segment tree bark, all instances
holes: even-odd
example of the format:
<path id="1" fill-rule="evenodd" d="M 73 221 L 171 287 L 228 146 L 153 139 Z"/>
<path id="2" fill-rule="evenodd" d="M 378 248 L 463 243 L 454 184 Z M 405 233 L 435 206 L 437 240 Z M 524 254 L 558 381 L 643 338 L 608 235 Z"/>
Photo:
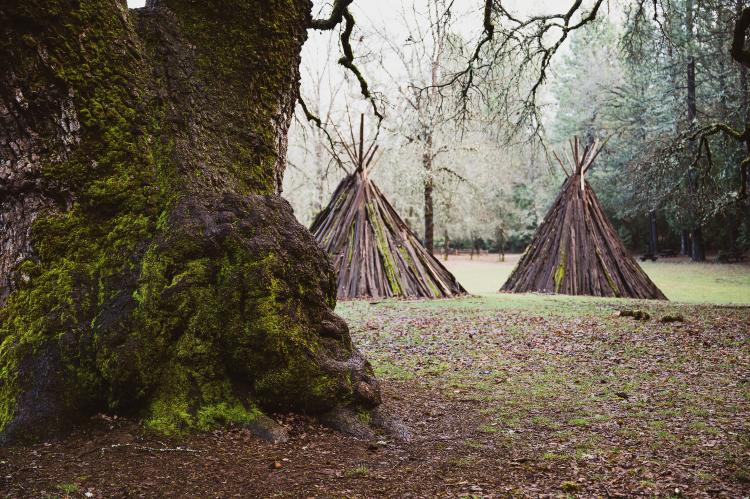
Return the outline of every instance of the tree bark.
<path id="1" fill-rule="evenodd" d="M 444 230 L 444 238 L 443 242 L 444 254 L 444 261 L 447 261 L 448 259 L 449 254 L 450 250 L 450 241 L 448 232 L 447 228 L 445 229 Z"/>
<path id="2" fill-rule="evenodd" d="M 498 260 L 502 262 L 506 261 L 505 260 L 505 231 L 501 226 L 497 226 L 495 230 L 495 236 L 498 253 Z"/>
<path id="3" fill-rule="evenodd" d="M 656 210 L 650 210 L 649 213 L 650 239 L 650 252 L 655 259 L 658 251 L 657 244 L 657 225 Z"/>
<path id="4" fill-rule="evenodd" d="M 426 122 L 425 139 L 423 152 L 424 182 L 424 220 L 425 230 L 424 239 L 425 247 L 430 254 L 434 254 L 434 206 L 433 195 L 435 182 L 433 163 L 435 155 L 433 150 L 436 116 L 432 115 L 436 100 L 439 96 L 437 90 L 440 78 L 440 67 L 444 43 L 444 27 L 440 22 L 436 22 L 432 27 L 434 47 L 430 62 L 430 74 L 431 88 L 427 90 L 427 110 L 429 115 L 425 118 Z"/>
<path id="5" fill-rule="evenodd" d="M 750 128 L 750 87 L 748 83 L 748 67 L 744 64 L 739 64 L 739 73 L 741 97 L 741 108 L 744 121 L 745 129 Z M 750 192 L 750 165 L 744 165 L 740 171 L 740 176 L 741 192 L 745 193 Z M 738 221 L 744 217 L 746 228 L 750 220 L 750 196 L 748 196 L 743 206 L 737 207 L 738 217 Z M 740 19 L 745 6 L 745 0 L 736 0 L 735 11 L 736 19 Z M 745 146 L 749 157 L 750 155 L 750 139 L 745 141 Z M 732 247 L 736 247 L 738 242 L 735 234 L 731 240 Z"/>
<path id="6" fill-rule="evenodd" d="M 688 56 L 686 69 L 687 89 L 687 117 L 688 127 L 693 128 L 697 117 L 696 86 L 695 59 L 692 46 L 694 35 L 694 23 L 693 0 L 687 0 L 686 5 L 686 20 L 688 51 Z M 691 257 L 694 262 L 705 261 L 705 255 L 700 224 L 693 220 Z M 697 179 L 695 175 L 690 172 L 688 180 L 691 194 L 695 192 Z M 690 218 L 693 219 L 695 210 L 691 210 Z M 691 198 L 690 202 L 691 206 L 695 201 Z"/>
<path id="7" fill-rule="evenodd" d="M 692 252 L 690 238 L 690 232 L 686 230 L 681 230 L 680 235 L 680 255 L 685 256 L 691 256 Z"/>
<path id="8" fill-rule="evenodd" d="M 379 389 L 368 362 L 353 348 L 345 322 L 333 313 L 336 281 L 329 261 L 306 230 L 296 222 L 288 203 L 278 196 L 285 162 L 287 132 L 298 90 L 300 53 L 310 18 L 310 0 L 228 1 L 151 0 L 144 9 L 129 12 L 124 0 L 11 0 L 0 7 L 0 223 L 0 441 L 40 437 L 101 411 L 139 415 L 153 430 L 169 433 L 233 423 L 252 425 L 263 419 L 261 410 L 288 410 L 322 414 L 375 408 L 379 402 Z"/>
<path id="9" fill-rule="evenodd" d="M 433 151 L 432 153 L 433 139 L 431 130 L 427 135 L 424 146 L 423 156 L 424 182 L 424 246 L 430 254 L 434 254 L 434 203 L 433 199 L 434 183 L 433 160 Z"/>

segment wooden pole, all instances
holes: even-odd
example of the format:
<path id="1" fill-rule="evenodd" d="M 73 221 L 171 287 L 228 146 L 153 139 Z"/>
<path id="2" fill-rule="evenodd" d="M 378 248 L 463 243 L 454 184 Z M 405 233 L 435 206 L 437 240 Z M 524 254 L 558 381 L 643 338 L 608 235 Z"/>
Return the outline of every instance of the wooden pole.
<path id="1" fill-rule="evenodd" d="M 359 155 L 359 165 L 361 169 L 364 165 L 364 113 L 361 114 L 360 129 Z"/>

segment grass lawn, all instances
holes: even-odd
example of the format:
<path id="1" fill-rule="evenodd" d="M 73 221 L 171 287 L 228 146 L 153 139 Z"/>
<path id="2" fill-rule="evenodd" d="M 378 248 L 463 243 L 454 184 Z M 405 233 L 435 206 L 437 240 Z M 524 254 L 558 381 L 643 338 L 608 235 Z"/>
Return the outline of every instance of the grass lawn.
<path id="1" fill-rule="evenodd" d="M 660 259 L 656 262 L 639 262 L 650 277 L 671 301 L 687 303 L 742 304 L 750 305 L 750 264 L 741 264 L 693 263 L 685 258 Z M 467 256 L 451 256 L 447 262 L 443 262 L 470 293 L 478 295 L 487 295 L 495 293 L 505 281 L 517 262 L 520 255 L 506 255 L 506 262 L 499 262 L 496 255 L 484 255 L 471 261 Z"/>

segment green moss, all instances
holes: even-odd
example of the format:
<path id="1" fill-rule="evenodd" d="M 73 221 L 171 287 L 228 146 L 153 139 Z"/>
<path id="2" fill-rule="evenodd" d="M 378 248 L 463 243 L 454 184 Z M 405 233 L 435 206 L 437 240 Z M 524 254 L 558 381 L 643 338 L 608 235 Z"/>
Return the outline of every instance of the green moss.
<path id="1" fill-rule="evenodd" d="M 563 481 L 560 486 L 560 489 L 564 492 L 569 493 L 573 493 L 579 491 L 581 487 L 578 483 L 571 481 Z"/>
<path id="2" fill-rule="evenodd" d="M 231 423 L 241 425 L 246 425 L 256 420 L 262 413 L 262 412 L 254 408 L 248 410 L 244 405 L 238 402 L 233 405 L 223 401 L 217 404 L 202 407 L 198 412 L 198 427 L 203 430 L 207 430 L 224 424 Z"/>
<path id="3" fill-rule="evenodd" d="M 555 293 L 559 293 L 565 276 L 565 265 L 566 250 L 561 241 L 559 248 L 559 253 L 558 257 L 559 263 L 555 271 L 554 277 L 555 289 Z"/>
<path id="4" fill-rule="evenodd" d="M 19 388 L 17 385 L 17 378 L 16 359 L 11 353 L 11 347 L 12 337 L 5 337 L 0 344 L 0 430 L 6 427 L 10 422 L 14 414 L 15 402 L 19 394 Z"/>
<path id="5" fill-rule="evenodd" d="M 369 468 L 364 465 L 360 465 L 346 470 L 344 474 L 345 477 L 349 478 L 366 477 L 369 473 Z"/>
<path id="6" fill-rule="evenodd" d="M 202 230 L 175 226 L 174 208 L 193 186 L 174 163 L 176 138 L 165 138 L 166 106 L 152 93 L 151 71 L 128 22 L 123 23 L 117 4 L 92 0 L 62 1 L 44 6 L 45 15 L 61 17 L 60 32 L 45 34 L 52 40 L 79 40 L 78 44 L 46 43 L 56 83 L 74 90 L 74 106 L 81 125 L 80 145 L 63 161 L 44 164 L 43 176 L 74 194 L 75 203 L 65 212 L 39 217 L 31 232 L 36 255 L 17 267 L 24 278 L 0 312 L 0 432 L 10 423 L 19 391 L 18 364 L 49 346 L 62 354 L 64 404 L 71 408 L 85 407 L 142 414 L 150 428 L 167 434 L 253 420 L 259 413 L 258 407 L 321 411 L 352 399 L 353 388 L 345 376 L 327 373 L 318 358 L 326 347 L 317 334 L 316 304 L 309 288 L 319 284 L 302 280 L 272 251 L 248 250 L 252 229 L 238 230 L 218 247 L 207 245 Z M 296 80 L 288 62 L 296 62 L 305 32 L 300 2 L 274 0 L 285 8 L 252 2 L 233 2 L 229 5 L 169 0 L 185 32 L 196 48 L 200 75 L 206 87 L 217 90 L 218 114 L 236 111 L 221 141 L 228 149 L 216 157 L 216 173 L 222 177 L 229 192 L 270 194 L 274 192 L 279 102 Z M 244 22 L 249 18 L 261 20 L 252 29 Z M 268 19 L 268 12 L 280 12 L 278 18 Z M 333 304 L 333 294 L 319 305 Z M 335 348 L 352 348 L 345 340 Z"/>
<path id="7" fill-rule="evenodd" d="M 563 260 L 558 265 L 555 272 L 554 276 L 555 288 L 555 293 L 559 293 L 561 286 L 565 276 L 565 270 Z"/>
<path id="8" fill-rule="evenodd" d="M 598 248 L 596 248 L 596 254 L 599 261 L 603 270 L 608 283 L 615 297 L 620 297 L 621 295 L 620 291 L 606 266 Z"/>
<path id="9" fill-rule="evenodd" d="M 297 84 L 295 75 L 289 71 L 289 62 L 298 59 L 302 42 L 306 35 L 300 11 L 310 7 L 294 0 L 271 0 L 263 2 L 232 0 L 218 4 L 188 0 L 168 0 L 164 3 L 177 14 L 183 33 L 196 49 L 199 77 L 224 96 L 214 102 L 218 112 L 233 112 L 239 125 L 222 128 L 221 140 L 226 143 L 227 156 L 214 158 L 216 168 L 225 170 L 224 178 L 231 179 L 237 192 L 274 193 L 276 188 L 275 167 L 278 160 L 276 126 L 279 112 L 278 105 L 280 97 L 288 93 L 289 87 Z"/>
<path id="10" fill-rule="evenodd" d="M 353 254 L 354 244 L 354 237 L 355 233 L 354 229 L 354 225 L 352 225 L 350 230 L 348 247 L 347 250 L 347 264 L 351 264 Z M 328 231 L 327 237 L 330 238 L 335 231 Z"/>
<path id="11" fill-rule="evenodd" d="M 391 289 L 395 296 L 401 295 L 402 292 L 395 266 L 389 247 L 386 235 L 383 228 L 380 224 L 375 208 L 370 202 L 366 206 L 370 222 L 374 230 L 377 244 L 381 255 L 384 269 Z"/>
<path id="12" fill-rule="evenodd" d="M 372 417 L 369 411 L 368 411 L 364 409 L 359 409 L 357 412 L 357 418 L 363 423 L 367 425 L 371 424 Z"/>
<path id="13" fill-rule="evenodd" d="M 165 244 L 166 254 L 152 249 L 145 257 L 139 287 L 135 294 L 138 304 L 138 331 L 147 332 L 138 338 L 139 342 L 152 345 L 138 350 L 143 352 L 164 351 L 175 331 L 182 331 L 175 348 L 175 356 L 167 369 L 155 372 L 155 377 L 142 379 L 140 384 L 159 387 L 149 410 L 149 426 L 160 431 L 177 432 L 189 429 L 204 429 L 210 421 L 244 423 L 254 414 L 251 399 L 266 407 L 297 407 L 312 412 L 324 410 L 351 396 L 352 389 L 321 369 L 314 356 L 320 348 L 318 337 L 308 333 L 303 309 L 285 311 L 281 296 L 288 296 L 287 284 L 276 277 L 278 262 L 273 253 L 253 257 L 236 245 L 229 244 L 227 256 L 216 259 L 201 258 L 190 260 L 184 252 L 194 252 L 188 241 Z M 246 379 L 245 395 L 238 399 L 234 378 Z M 139 372 L 149 372 L 146 366 L 156 364 L 156 359 L 141 358 Z"/>
<path id="14" fill-rule="evenodd" d="M 94 0 L 74 4 L 47 1 L 42 8 L 45 15 L 57 20 L 48 24 L 50 31 L 40 32 L 38 41 L 28 34 L 22 36 L 29 46 L 43 44 L 55 73 L 53 84 L 72 89 L 73 103 L 80 125 L 80 145 L 63 161 L 51 161 L 43 165 L 42 174 L 50 181 L 75 194 L 75 204 L 67 212 L 39 217 L 32 228 L 32 245 L 36 252 L 35 258 L 22 262 L 18 268 L 25 279 L 0 312 L 0 431 L 11 421 L 19 391 L 17 369 L 20 362 L 51 343 L 59 343 L 70 386 L 75 386 L 66 402 L 74 406 L 74 398 L 93 399 L 102 382 L 93 366 L 83 360 L 91 355 L 80 336 L 88 328 L 99 307 L 115 294 L 111 281 L 134 269 L 141 245 L 154 236 L 153 214 L 165 209 L 174 195 L 174 168 L 168 160 L 169 150 L 153 139 L 159 132 L 164 110 L 154 105 L 149 113 L 137 113 L 130 87 L 146 87 L 147 69 L 125 46 L 131 34 L 129 26 L 122 23 L 115 4 L 106 7 Z M 36 4 L 30 1 L 13 14 L 21 16 L 30 15 L 43 23 L 46 18 L 35 15 Z M 39 85 L 49 84 L 38 80 L 43 77 L 33 66 L 21 65 Z M 80 42 L 74 46 L 49 42 L 73 37 Z M 86 38 L 75 35 L 85 25 L 88 29 Z"/>
<path id="15" fill-rule="evenodd" d="M 420 273 L 411 257 L 405 247 L 401 246 L 399 250 L 403 260 L 409 267 L 415 275 L 420 275 Z M 432 296 L 437 297 L 443 296 L 441 292 L 432 278 L 428 275 L 425 282 L 432 292 Z"/>
<path id="16" fill-rule="evenodd" d="M 245 425 L 253 422 L 261 413 L 249 400 L 243 403 L 233 393 L 231 385 L 225 381 L 208 381 L 200 378 L 203 373 L 192 371 L 183 367 L 176 367 L 168 376 L 171 385 L 165 385 L 148 407 L 148 416 L 145 422 L 146 427 L 157 432 L 170 435 L 181 434 L 190 430 L 205 430 L 230 424 Z M 195 388 L 201 393 L 196 398 Z"/>

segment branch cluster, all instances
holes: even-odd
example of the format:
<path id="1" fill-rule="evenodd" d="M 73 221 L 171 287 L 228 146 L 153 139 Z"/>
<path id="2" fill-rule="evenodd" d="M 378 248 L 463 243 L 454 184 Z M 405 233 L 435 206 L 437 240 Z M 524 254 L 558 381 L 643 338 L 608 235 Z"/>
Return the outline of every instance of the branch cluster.
<path id="1" fill-rule="evenodd" d="M 359 68 L 354 62 L 355 58 L 351 44 L 351 37 L 356 21 L 349 8 L 354 0 L 335 0 L 329 17 L 324 19 L 312 19 L 307 28 L 319 30 L 332 30 L 344 22 L 344 27 L 340 37 L 340 41 L 343 54 L 338 63 L 350 71 L 356 78 L 360 86 L 360 90 L 363 97 L 370 101 L 375 115 L 378 119 L 378 126 L 384 117 L 378 108 L 367 82 Z M 311 113 L 300 98 L 304 113 L 307 119 L 315 123 L 317 127 L 323 127 L 320 118 Z"/>

